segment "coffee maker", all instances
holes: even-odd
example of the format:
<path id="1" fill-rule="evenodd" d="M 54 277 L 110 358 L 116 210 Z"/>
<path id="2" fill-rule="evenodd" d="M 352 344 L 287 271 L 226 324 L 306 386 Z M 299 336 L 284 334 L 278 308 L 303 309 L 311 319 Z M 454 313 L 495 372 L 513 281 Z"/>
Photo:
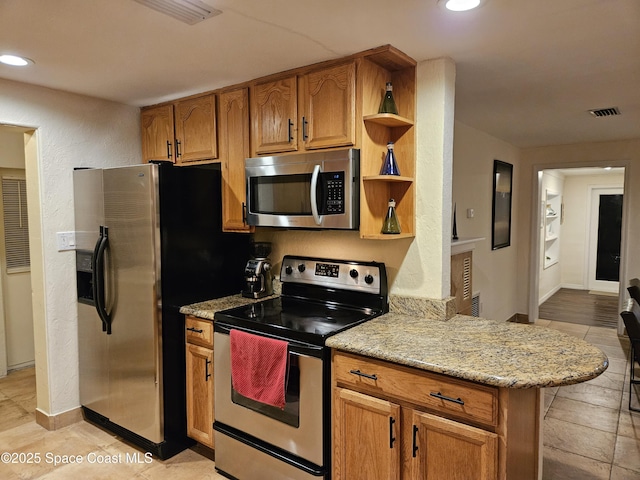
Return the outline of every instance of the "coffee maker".
<path id="1" fill-rule="evenodd" d="M 244 273 L 245 283 L 245 287 L 241 292 L 243 297 L 256 299 L 268 296 L 273 294 L 273 289 L 271 269 L 271 264 L 268 257 L 271 252 L 271 242 L 254 242 L 251 247 L 252 249 L 252 258 L 246 264 Z"/>

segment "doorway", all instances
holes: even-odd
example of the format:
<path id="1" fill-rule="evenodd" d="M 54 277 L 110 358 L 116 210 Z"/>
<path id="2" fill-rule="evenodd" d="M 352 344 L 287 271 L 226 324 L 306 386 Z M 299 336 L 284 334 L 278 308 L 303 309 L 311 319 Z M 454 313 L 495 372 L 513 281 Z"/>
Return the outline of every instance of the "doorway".
<path id="1" fill-rule="evenodd" d="M 609 188 L 593 187 L 590 196 L 591 204 L 589 220 L 590 225 L 589 232 L 589 249 L 588 288 L 592 291 L 616 293 L 619 291 L 620 268 L 623 192 L 623 188 Z"/>
<path id="2" fill-rule="evenodd" d="M 619 312 L 625 296 L 619 292 L 625 284 L 593 283 L 589 280 L 592 271 L 594 279 L 598 276 L 616 278 L 610 271 L 617 273 L 618 278 L 625 278 L 626 267 L 623 254 L 626 243 L 626 205 L 622 194 L 629 180 L 624 167 L 604 162 L 588 165 L 557 165 L 562 168 L 547 169 L 534 166 L 534 191 L 538 200 L 532 205 L 531 240 L 531 264 L 537 267 L 530 270 L 529 293 L 529 317 L 531 322 L 538 318 L 540 305 L 561 289 L 583 290 L 587 293 L 615 295 Z M 550 187 L 561 198 L 559 230 L 558 234 L 561 247 L 558 252 L 558 262 L 543 262 L 548 254 L 544 235 L 546 198 L 545 194 Z M 606 219 L 599 230 L 600 199 L 592 201 L 591 197 L 594 192 L 614 195 L 605 199 L 605 207 L 617 209 L 617 215 L 605 214 Z M 598 274 L 597 261 L 590 261 L 592 256 L 597 256 L 598 231 L 601 235 L 601 258 L 607 256 L 607 262 L 602 263 Z M 549 172 L 555 176 L 552 184 L 543 176 Z M 590 221 L 592 209 L 596 211 L 595 222 Z M 616 317 L 619 332 L 622 328 L 622 321 Z M 609 239 L 613 245 L 617 244 L 617 249 L 606 245 Z M 591 245 L 596 253 L 592 253 Z"/>

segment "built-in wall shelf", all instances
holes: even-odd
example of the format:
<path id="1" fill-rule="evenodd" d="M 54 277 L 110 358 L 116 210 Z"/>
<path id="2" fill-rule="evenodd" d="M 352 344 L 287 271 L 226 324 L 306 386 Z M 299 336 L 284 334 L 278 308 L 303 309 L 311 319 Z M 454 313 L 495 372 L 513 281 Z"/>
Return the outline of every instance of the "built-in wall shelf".
<path id="1" fill-rule="evenodd" d="M 545 198 L 544 215 L 544 257 L 543 264 L 545 269 L 550 267 L 558 263 L 560 250 L 561 210 L 562 212 L 562 196 L 547 189 Z"/>

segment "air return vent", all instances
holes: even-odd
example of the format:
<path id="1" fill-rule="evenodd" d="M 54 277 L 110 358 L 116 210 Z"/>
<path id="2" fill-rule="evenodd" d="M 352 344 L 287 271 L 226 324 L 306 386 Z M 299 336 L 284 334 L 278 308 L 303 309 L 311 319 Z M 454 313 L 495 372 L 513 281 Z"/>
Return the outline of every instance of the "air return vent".
<path id="1" fill-rule="evenodd" d="M 172 17 L 189 25 L 193 25 L 207 19 L 222 13 L 222 12 L 206 4 L 199 0 L 133 0 L 139 3 L 162 13 Z"/>
<path id="2" fill-rule="evenodd" d="M 595 117 L 602 117 L 615 116 L 620 115 L 620 110 L 616 107 L 610 107 L 608 108 L 589 110 L 589 113 Z"/>

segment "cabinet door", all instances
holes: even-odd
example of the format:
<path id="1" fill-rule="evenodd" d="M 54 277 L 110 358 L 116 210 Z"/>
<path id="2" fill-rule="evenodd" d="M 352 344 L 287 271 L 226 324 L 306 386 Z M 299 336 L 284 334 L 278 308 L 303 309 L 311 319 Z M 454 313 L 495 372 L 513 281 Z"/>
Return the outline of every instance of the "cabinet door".
<path id="1" fill-rule="evenodd" d="M 213 435 L 214 402 L 213 350 L 192 344 L 186 344 L 186 387 L 187 409 L 187 435 L 197 441 L 203 444 L 213 448 L 214 444 Z"/>
<path id="2" fill-rule="evenodd" d="M 303 141 L 306 149 L 314 149 L 355 145 L 355 63 L 350 63 L 309 73 L 303 78 L 304 110 L 301 128 Z"/>
<path id="3" fill-rule="evenodd" d="M 167 160 L 174 161 L 173 151 L 174 145 L 174 128 L 173 105 L 165 105 L 142 110 L 141 115 L 142 137 L 142 147 L 143 161 L 147 162 L 151 160 Z"/>
<path id="4" fill-rule="evenodd" d="M 175 103 L 176 157 L 176 163 L 187 163 L 214 159 L 218 158 L 216 132 L 216 117 L 215 94 L 210 94 L 199 97 L 179 101 Z"/>
<path id="5" fill-rule="evenodd" d="M 244 166 L 244 160 L 250 156 L 250 143 L 248 89 L 244 88 L 223 93 L 220 96 L 220 152 L 223 182 L 222 192 L 223 214 L 223 231 L 248 232 L 252 229 L 245 223 L 244 210 L 246 199 L 246 188 Z"/>
<path id="6" fill-rule="evenodd" d="M 273 81 L 257 84 L 252 87 L 251 113 L 253 124 L 252 132 L 254 149 L 256 154 L 263 154 L 296 151 L 298 148 L 296 127 L 297 121 L 297 77 L 293 76 Z"/>
<path id="7" fill-rule="evenodd" d="M 333 469 L 334 479 L 355 480 L 400 480 L 400 409 L 399 405 L 346 389 L 336 388 L 334 392 L 334 464 Z"/>
<path id="8" fill-rule="evenodd" d="M 413 424 L 411 456 L 411 470 L 409 479 L 416 480 L 495 480 L 497 476 L 497 450 L 498 438 L 496 434 L 450 420 L 414 410 L 412 412 Z"/>

